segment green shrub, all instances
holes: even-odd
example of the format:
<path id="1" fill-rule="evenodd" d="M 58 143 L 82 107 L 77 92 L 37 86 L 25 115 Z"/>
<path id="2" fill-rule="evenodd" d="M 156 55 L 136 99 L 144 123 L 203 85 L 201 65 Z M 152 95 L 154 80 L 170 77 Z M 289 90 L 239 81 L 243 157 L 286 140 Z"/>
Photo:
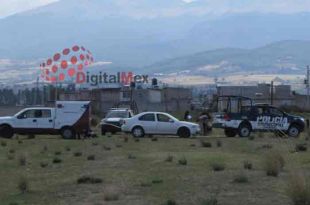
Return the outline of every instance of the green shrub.
<path id="1" fill-rule="evenodd" d="M 62 152 L 58 151 L 57 150 L 54 154 L 57 156 L 62 154 Z"/>
<path id="2" fill-rule="evenodd" d="M 217 147 L 222 147 L 222 141 L 218 140 L 217 141 L 216 145 L 217 143 Z"/>
<path id="3" fill-rule="evenodd" d="M 210 161 L 210 165 L 213 171 L 221 171 L 225 170 L 225 163 L 221 161 L 215 160 L 211 162 Z"/>
<path id="4" fill-rule="evenodd" d="M 210 142 L 208 142 L 201 140 L 200 141 L 201 146 L 207 148 L 211 148 L 212 147 L 212 143 Z"/>
<path id="5" fill-rule="evenodd" d="M 15 150 L 14 149 L 10 149 L 9 152 L 10 154 L 14 154 L 15 152 Z"/>
<path id="6" fill-rule="evenodd" d="M 103 146 L 103 149 L 107 151 L 110 151 L 111 149 L 111 147 L 107 146 Z"/>
<path id="7" fill-rule="evenodd" d="M 302 174 L 298 173 L 294 173 L 290 175 L 289 181 L 287 187 L 287 193 L 294 205 L 309 205 L 310 203 L 310 186 L 307 182 L 305 178 Z"/>
<path id="8" fill-rule="evenodd" d="M 92 161 L 96 160 L 95 159 L 95 155 L 89 155 L 87 158 L 87 160 Z"/>
<path id="9" fill-rule="evenodd" d="M 100 178 L 98 178 L 91 176 L 83 176 L 77 179 L 77 181 L 78 184 L 98 184 L 103 182 L 104 181 Z"/>
<path id="10" fill-rule="evenodd" d="M 253 135 L 251 135 L 247 138 L 252 141 L 255 140 L 255 136 Z"/>
<path id="11" fill-rule="evenodd" d="M 7 157 L 8 160 L 14 160 L 15 158 L 16 157 L 12 154 L 8 154 Z"/>
<path id="12" fill-rule="evenodd" d="M 104 195 L 104 200 L 107 201 L 115 201 L 119 200 L 119 195 L 116 193 L 109 192 L 105 192 Z"/>
<path id="13" fill-rule="evenodd" d="M 71 148 L 68 146 L 66 146 L 65 149 L 67 152 L 71 151 Z"/>
<path id="14" fill-rule="evenodd" d="M 166 201 L 164 205 L 177 205 L 176 201 L 174 200 L 173 200 L 170 199 Z"/>
<path id="15" fill-rule="evenodd" d="M 235 177 L 233 181 L 233 182 L 238 183 L 248 183 L 248 180 L 249 182 L 247 175 L 245 173 L 241 173 L 236 176 Z"/>
<path id="16" fill-rule="evenodd" d="M 1 141 L 1 145 L 2 147 L 6 147 L 7 145 L 6 141 Z"/>
<path id="17" fill-rule="evenodd" d="M 24 155 L 20 155 L 18 161 L 19 159 L 19 165 L 21 166 L 25 166 L 27 163 L 26 156 Z"/>
<path id="18" fill-rule="evenodd" d="M 295 147 L 295 151 L 298 152 L 303 152 L 307 151 L 307 144 L 305 143 L 301 144 L 297 144 Z"/>
<path id="19" fill-rule="evenodd" d="M 94 142 L 93 141 L 92 146 L 98 146 L 100 144 L 98 142 Z"/>
<path id="20" fill-rule="evenodd" d="M 137 157 L 132 154 L 128 154 L 128 159 L 137 159 L 135 158 Z"/>
<path id="21" fill-rule="evenodd" d="M 166 159 L 165 158 L 165 162 L 173 162 L 173 156 L 172 155 L 168 155 Z"/>
<path id="22" fill-rule="evenodd" d="M 23 194 L 29 191 L 29 184 L 27 179 L 23 177 L 19 179 L 18 186 L 19 191 Z"/>
<path id="23" fill-rule="evenodd" d="M 155 141 L 153 142 L 158 141 L 158 138 L 157 137 L 153 137 L 152 136 L 151 141 Z"/>
<path id="24" fill-rule="evenodd" d="M 153 179 L 152 182 L 154 184 L 162 184 L 163 182 L 163 180 L 161 179 Z"/>
<path id="25" fill-rule="evenodd" d="M 187 159 L 184 157 L 180 159 L 179 158 L 178 163 L 181 165 L 186 166 L 187 164 Z"/>
<path id="26" fill-rule="evenodd" d="M 82 152 L 75 152 L 74 155 L 76 157 L 81 157 L 82 156 Z"/>
<path id="27" fill-rule="evenodd" d="M 125 143 L 127 143 L 129 140 L 128 136 L 124 136 L 123 138 Z"/>
<path id="28" fill-rule="evenodd" d="M 43 169 L 44 168 L 48 166 L 48 163 L 44 162 L 41 162 L 40 165 Z"/>
<path id="29" fill-rule="evenodd" d="M 209 198 L 202 201 L 201 205 L 218 205 L 218 200 L 216 196 L 213 196 Z"/>
<path id="30" fill-rule="evenodd" d="M 62 159 L 61 159 L 57 157 L 56 156 L 53 160 L 53 163 L 56 164 L 62 163 Z"/>

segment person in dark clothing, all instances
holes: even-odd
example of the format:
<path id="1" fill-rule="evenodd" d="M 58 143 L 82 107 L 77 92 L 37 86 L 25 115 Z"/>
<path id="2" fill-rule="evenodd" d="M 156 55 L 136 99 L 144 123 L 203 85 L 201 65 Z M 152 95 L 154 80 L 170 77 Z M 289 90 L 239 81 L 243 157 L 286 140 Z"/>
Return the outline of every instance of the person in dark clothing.
<path id="1" fill-rule="evenodd" d="M 184 121 L 188 121 L 191 117 L 189 111 L 187 111 L 189 110 L 185 111 L 184 116 Z"/>

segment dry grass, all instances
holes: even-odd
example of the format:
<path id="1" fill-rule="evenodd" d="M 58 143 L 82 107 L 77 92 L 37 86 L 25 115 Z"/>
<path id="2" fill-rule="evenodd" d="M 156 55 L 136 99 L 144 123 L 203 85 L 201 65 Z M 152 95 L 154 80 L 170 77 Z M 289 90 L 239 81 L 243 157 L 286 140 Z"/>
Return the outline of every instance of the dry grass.
<path id="1" fill-rule="evenodd" d="M 287 193 L 294 205 L 310 205 L 310 185 L 307 181 L 303 174 L 302 174 L 299 172 L 295 172 L 290 175 L 290 176 L 287 188 Z"/>

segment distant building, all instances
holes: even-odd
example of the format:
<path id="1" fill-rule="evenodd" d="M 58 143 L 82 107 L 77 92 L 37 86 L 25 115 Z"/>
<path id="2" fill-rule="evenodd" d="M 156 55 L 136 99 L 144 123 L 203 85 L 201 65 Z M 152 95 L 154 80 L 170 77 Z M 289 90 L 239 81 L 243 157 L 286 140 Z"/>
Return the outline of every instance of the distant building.
<path id="1" fill-rule="evenodd" d="M 92 100 L 92 107 L 93 111 L 97 113 L 101 116 L 104 116 L 108 109 L 115 107 L 126 107 L 134 109 L 135 112 L 154 111 L 177 112 L 183 112 L 186 110 L 190 109 L 190 104 L 192 97 L 192 90 L 188 88 L 175 88 L 171 87 L 155 88 L 150 88 L 140 89 L 127 87 L 111 88 L 107 88 L 88 90 L 78 90 L 74 92 L 63 92 L 59 94 L 59 100 Z"/>
<path id="2" fill-rule="evenodd" d="M 255 85 L 228 85 L 218 86 L 217 89 L 217 94 L 220 95 L 232 95 L 248 97 L 254 100 L 254 102 L 259 103 L 269 103 L 273 102 L 273 105 L 278 106 L 290 106 L 294 105 L 295 101 L 294 95 L 292 95 L 291 89 L 291 85 L 274 85 L 273 88 L 273 96 L 272 98 L 271 85 L 269 84 L 259 84 Z"/>

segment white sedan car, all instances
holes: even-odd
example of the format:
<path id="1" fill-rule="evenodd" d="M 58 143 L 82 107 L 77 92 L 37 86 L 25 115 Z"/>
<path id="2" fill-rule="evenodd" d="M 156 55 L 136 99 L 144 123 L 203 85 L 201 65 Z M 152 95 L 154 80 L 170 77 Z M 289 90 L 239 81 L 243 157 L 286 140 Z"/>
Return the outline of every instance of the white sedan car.
<path id="1" fill-rule="evenodd" d="M 158 135 L 177 135 L 182 138 L 187 138 L 194 135 L 200 133 L 200 126 L 197 124 L 188 122 L 180 121 L 174 117 L 169 114 L 160 112 L 145 112 L 137 115 L 133 117 L 128 119 L 124 119 L 123 124 L 121 128 L 123 132 L 127 133 L 131 133 L 135 137 L 144 137 L 145 134 Z"/>

